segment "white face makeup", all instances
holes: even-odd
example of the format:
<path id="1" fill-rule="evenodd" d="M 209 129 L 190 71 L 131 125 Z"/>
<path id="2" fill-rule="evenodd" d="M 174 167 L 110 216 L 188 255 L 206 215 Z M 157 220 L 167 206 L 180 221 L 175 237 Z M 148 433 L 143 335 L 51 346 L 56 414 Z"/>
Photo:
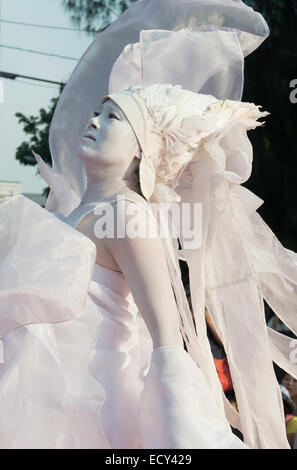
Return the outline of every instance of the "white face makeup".
<path id="1" fill-rule="evenodd" d="M 134 158 L 139 155 L 139 144 L 132 128 L 126 117 L 117 104 L 110 99 L 99 106 L 95 111 L 93 116 L 88 122 L 83 134 L 79 151 L 78 156 L 80 160 L 102 166 L 111 166 L 118 165 L 122 168 L 127 168 Z"/>

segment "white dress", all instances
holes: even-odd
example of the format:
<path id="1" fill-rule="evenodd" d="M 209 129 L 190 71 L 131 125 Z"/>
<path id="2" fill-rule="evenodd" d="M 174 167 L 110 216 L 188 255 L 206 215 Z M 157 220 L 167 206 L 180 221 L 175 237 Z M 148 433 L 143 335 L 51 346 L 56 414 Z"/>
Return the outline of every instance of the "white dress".
<path id="1" fill-rule="evenodd" d="M 103 448 L 108 449 L 247 448 L 232 432 L 225 417 L 220 414 L 204 376 L 185 350 L 178 347 L 160 347 L 153 350 L 151 336 L 138 310 L 123 274 L 95 264 L 95 245 L 87 237 L 23 196 L 17 196 L 0 205 L 0 333 L 3 356 L 0 368 L 0 448 Z"/>

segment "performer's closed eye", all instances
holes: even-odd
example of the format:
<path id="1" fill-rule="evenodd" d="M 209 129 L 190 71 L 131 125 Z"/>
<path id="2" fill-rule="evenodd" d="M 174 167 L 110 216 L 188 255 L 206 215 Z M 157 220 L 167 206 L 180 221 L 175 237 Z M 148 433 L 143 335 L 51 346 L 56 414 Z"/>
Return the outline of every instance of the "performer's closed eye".
<path id="1" fill-rule="evenodd" d="M 112 117 L 118 120 L 120 119 L 115 115 L 116 114 L 111 113 L 110 112 L 109 117 L 112 116 L 114 116 Z"/>

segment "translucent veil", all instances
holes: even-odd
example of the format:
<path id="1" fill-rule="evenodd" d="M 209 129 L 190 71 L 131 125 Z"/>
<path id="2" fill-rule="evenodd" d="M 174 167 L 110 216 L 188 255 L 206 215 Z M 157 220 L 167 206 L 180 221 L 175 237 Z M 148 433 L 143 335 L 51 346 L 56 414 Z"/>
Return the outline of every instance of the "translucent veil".
<path id="1" fill-rule="evenodd" d="M 138 0 L 104 31 L 98 35 L 79 61 L 65 87 L 57 105 L 50 129 L 50 147 L 54 170 L 65 177 L 72 189 L 80 198 L 84 191 L 86 183 L 84 169 L 80 161 L 75 158 L 85 124 L 90 116 L 90 112 L 106 94 L 136 84 L 166 83 L 181 84 L 185 88 L 192 91 L 212 94 L 218 98 L 240 99 L 242 95 L 243 79 L 243 57 L 252 52 L 268 36 L 268 27 L 262 16 L 245 5 L 239 0 Z M 110 74 L 116 60 L 123 51 L 124 46 L 140 42 L 142 63 L 140 76 L 132 70 L 121 70 L 117 81 L 115 75 L 109 88 Z M 170 34 L 185 28 L 196 28 L 201 33 L 199 37 L 194 35 L 183 43 L 182 36 L 176 36 L 176 43 Z M 57 203 L 52 191 L 48 201 L 48 208 L 55 210 Z M 158 39 L 163 34 L 168 36 L 160 43 Z M 176 61 L 176 50 L 182 51 Z M 194 63 L 197 74 L 191 71 Z M 187 53 L 189 42 L 192 48 Z M 151 37 L 157 41 L 151 42 Z"/>
<path id="2" fill-rule="evenodd" d="M 181 176 L 175 189 L 183 202 L 201 202 L 203 209 L 203 224 L 202 245 L 196 250 L 184 250 L 184 239 L 180 239 L 183 249 L 179 252 L 176 239 L 165 243 L 169 269 L 181 319 L 181 327 L 188 351 L 202 370 L 215 395 L 218 406 L 232 425 L 242 431 L 247 444 L 253 448 L 287 448 L 281 395 L 273 372 L 272 359 L 296 377 L 296 366 L 291 359 L 288 339 L 266 327 L 263 303 L 263 297 L 284 322 L 297 334 L 296 308 L 297 272 L 296 255 L 284 249 L 256 211 L 263 201 L 240 185 L 250 176 L 252 161 L 252 149 L 246 132 L 249 127 L 228 118 L 224 126 L 215 126 L 205 143 Z M 80 161 L 75 157 L 84 126 L 91 112 L 104 96 L 134 85 L 146 86 L 155 83 L 181 84 L 187 90 L 212 95 L 221 100 L 227 99 L 240 100 L 242 95 L 244 57 L 256 49 L 269 33 L 267 25 L 263 17 L 238 0 L 138 0 L 115 22 L 95 39 L 76 67 L 61 96 L 51 125 L 50 140 L 54 172 L 49 172 L 39 159 L 40 169 L 48 179 L 52 179 L 52 187 L 46 208 L 66 215 L 77 206 L 85 189 L 86 179 Z M 204 310 L 206 304 L 226 350 L 240 414 L 233 409 L 225 397 L 218 379 L 206 333 Z M 194 328 L 179 269 L 178 258 L 188 261 L 191 296 L 197 334 Z M 61 178 L 55 190 L 55 182 L 51 175 Z"/>

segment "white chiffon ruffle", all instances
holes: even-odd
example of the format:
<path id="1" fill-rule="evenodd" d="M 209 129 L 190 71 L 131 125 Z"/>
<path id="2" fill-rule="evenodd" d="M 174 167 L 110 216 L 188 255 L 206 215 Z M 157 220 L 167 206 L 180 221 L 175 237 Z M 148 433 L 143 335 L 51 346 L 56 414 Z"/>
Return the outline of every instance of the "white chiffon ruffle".
<path id="1" fill-rule="evenodd" d="M 177 347 L 166 346 L 155 349 L 152 354 L 150 369 L 146 378 L 146 384 L 143 391 L 141 403 L 141 412 L 142 436 L 144 448 L 152 448 L 156 449 L 169 448 L 174 449 L 178 448 L 189 449 L 199 448 L 204 449 L 214 449 L 218 448 L 231 449 L 248 448 L 243 442 L 230 432 L 230 428 L 226 424 L 226 420 L 217 407 L 210 388 L 201 371 L 185 350 Z M 156 417 L 158 417 L 158 422 L 156 427 Z"/>
<path id="2" fill-rule="evenodd" d="M 0 448 L 7 448 L 208 448 L 245 447 L 243 443 L 233 435 L 225 418 L 217 409 L 203 375 L 186 351 L 177 347 L 163 347 L 153 350 L 151 336 L 137 308 L 127 283 L 122 274 L 95 264 L 95 246 L 89 239 L 28 199 L 18 195 L 0 206 L 1 261 L 0 272 L 0 328 L 4 351 L 4 362 L 0 366 Z"/>

